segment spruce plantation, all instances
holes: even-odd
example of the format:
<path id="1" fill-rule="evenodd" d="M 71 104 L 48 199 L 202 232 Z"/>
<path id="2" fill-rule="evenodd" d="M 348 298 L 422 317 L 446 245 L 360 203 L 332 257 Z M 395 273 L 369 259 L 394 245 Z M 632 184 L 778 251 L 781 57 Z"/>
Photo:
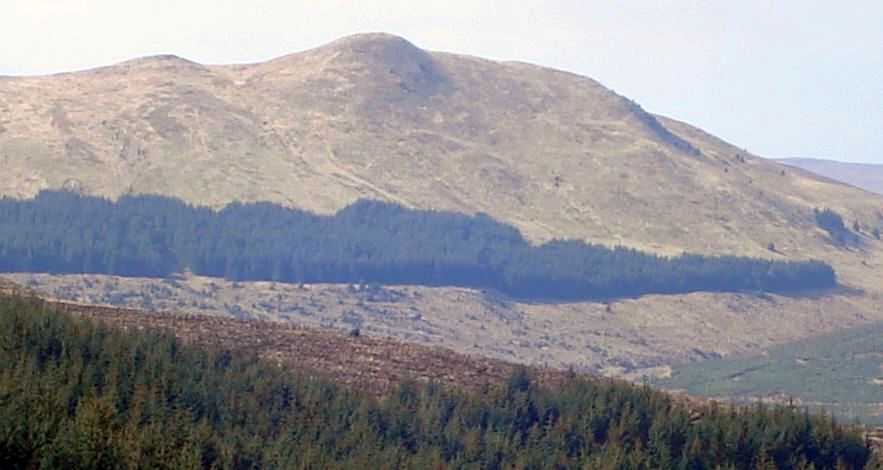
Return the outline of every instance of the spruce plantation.
<path id="1" fill-rule="evenodd" d="M 153 330 L 126 332 L 62 312 L 38 299 L 0 296 L 0 468 L 364 468 L 366 461 L 373 468 L 639 468 L 865 468 L 873 454 L 859 434 L 828 418 L 785 406 L 740 408 L 709 406 L 698 418 L 694 409 L 664 393 L 623 382 L 591 380 L 575 376 L 555 388 L 539 387 L 525 370 L 518 370 L 502 384 L 474 392 L 452 390 L 433 384 L 404 384 L 381 398 L 325 381 L 318 372 L 301 369 L 286 370 L 243 351 L 183 344 L 172 336 Z"/>
<path id="2" fill-rule="evenodd" d="M 166 277 L 189 268 L 195 274 L 238 280 L 267 280 L 300 283 L 410 284 L 495 289 L 514 298 L 536 301 L 567 301 L 631 297 L 701 291 L 790 293 L 836 286 L 836 276 L 831 266 L 819 261 L 789 261 L 689 254 L 668 258 L 622 247 L 611 248 L 572 240 L 553 240 L 538 246 L 530 243 L 514 228 L 482 214 L 472 216 L 440 211 L 411 210 L 392 204 L 363 199 L 328 217 L 267 203 L 231 204 L 218 211 L 162 196 L 124 196 L 117 201 L 60 191 L 44 191 L 32 200 L 0 199 L 0 272 L 96 273 L 146 277 Z"/>

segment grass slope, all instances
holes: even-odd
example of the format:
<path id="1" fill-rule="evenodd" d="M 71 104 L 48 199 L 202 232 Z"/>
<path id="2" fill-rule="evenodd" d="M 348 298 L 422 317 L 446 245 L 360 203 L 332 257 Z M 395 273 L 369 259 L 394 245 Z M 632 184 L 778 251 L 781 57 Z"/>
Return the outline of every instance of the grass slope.
<path id="1" fill-rule="evenodd" d="M 859 420 L 865 423 L 883 424 L 883 322 L 850 329 L 819 337 L 769 349 L 766 354 L 745 358 L 712 360 L 676 367 L 670 380 L 658 381 L 661 386 L 686 390 L 690 393 L 716 397 L 731 397 L 741 401 L 762 398 L 781 400 L 791 396 L 799 403 L 818 408 L 823 407 L 841 416 Z"/>

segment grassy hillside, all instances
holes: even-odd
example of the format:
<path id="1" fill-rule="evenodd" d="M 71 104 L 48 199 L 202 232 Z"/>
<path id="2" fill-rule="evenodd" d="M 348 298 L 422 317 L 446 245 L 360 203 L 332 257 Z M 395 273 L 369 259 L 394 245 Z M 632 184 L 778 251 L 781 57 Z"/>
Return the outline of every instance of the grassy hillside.
<path id="1" fill-rule="evenodd" d="M 761 356 L 713 360 L 675 367 L 671 379 L 658 382 L 662 386 L 686 390 L 690 393 L 716 397 L 730 397 L 740 401 L 752 401 L 758 399 L 782 401 L 792 397 L 797 403 L 817 409 L 823 408 L 847 419 L 858 419 L 864 423 L 883 424 L 883 323 L 876 323 L 803 341 L 771 348 Z"/>
<path id="2" fill-rule="evenodd" d="M 880 198 L 755 156 L 688 125 L 653 115 L 589 78 L 535 66 L 425 51 L 400 38 L 378 33 L 345 38 L 322 47 L 258 64 L 207 67 L 172 56 L 148 57 L 90 71 L 39 77 L 0 78 L 0 161 L 5 169 L 0 194 L 29 197 L 46 188 L 66 188 L 114 197 L 132 192 L 169 194 L 190 202 L 218 206 L 234 201 L 271 201 L 328 214 L 362 197 L 395 202 L 411 207 L 482 212 L 515 226 L 534 241 L 569 238 L 671 254 L 687 250 L 702 253 L 769 256 L 768 245 L 774 243 L 777 258 L 822 258 L 862 287 L 883 285 L 883 277 L 868 278 L 856 254 L 833 248 L 814 224 L 811 209 L 829 207 L 867 227 L 883 227 Z M 865 256 L 881 263 L 881 247 L 873 245 Z"/>
<path id="3" fill-rule="evenodd" d="M 821 252 L 826 240 L 813 228 L 812 207 L 828 207 L 870 226 L 883 226 L 878 198 L 754 156 L 687 125 L 653 115 L 589 78 L 526 64 L 423 51 L 406 40 L 380 33 L 347 37 L 322 47 L 258 64 L 208 67 L 171 56 L 149 57 L 84 72 L 38 77 L 8 77 L 0 80 L 0 108 L 4 132 L 0 133 L 0 161 L 6 169 L 0 193 L 18 196 L 34 195 L 39 189 L 64 187 L 114 197 L 131 192 L 159 193 L 217 207 L 228 202 L 264 200 L 329 213 L 363 197 L 418 207 L 485 213 L 516 226 L 531 239 L 573 238 L 676 254 L 685 249 L 706 253 L 752 255 L 767 254 L 766 245 L 774 243 L 785 258 Z"/>
<path id="4" fill-rule="evenodd" d="M 589 381 L 573 378 L 551 388 L 537 386 L 526 371 L 515 371 L 502 386 L 471 393 L 443 389 L 433 385 L 402 385 L 382 400 L 308 375 L 297 369 L 287 371 L 245 352 L 188 345 L 157 331 L 125 332 L 61 313 L 39 301 L 2 296 L 0 304 L 0 456 L 4 468 L 50 467 L 87 468 L 272 467 L 276 468 L 311 467 L 364 468 L 366 462 L 377 468 L 417 468 L 473 465 L 488 468 L 570 466 L 652 468 L 680 465 L 699 468 L 714 464 L 740 467 L 774 465 L 778 468 L 863 468 L 872 456 L 861 437 L 822 417 L 812 417 L 789 408 L 724 410 L 712 407 L 693 420 L 689 408 L 660 392 L 621 383 Z"/>

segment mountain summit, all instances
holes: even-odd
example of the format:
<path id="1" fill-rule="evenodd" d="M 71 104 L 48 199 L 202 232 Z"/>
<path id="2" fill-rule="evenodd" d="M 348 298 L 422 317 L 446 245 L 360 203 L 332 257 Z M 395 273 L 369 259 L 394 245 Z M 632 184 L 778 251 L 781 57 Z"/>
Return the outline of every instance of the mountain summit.
<path id="1" fill-rule="evenodd" d="M 527 64 L 424 51 L 403 38 L 373 32 L 346 37 L 317 48 L 258 64 L 206 66 L 173 56 L 148 57 L 88 71 L 39 77 L 8 77 L 0 82 L 0 160 L 5 171 L 0 193 L 18 197 L 31 196 L 41 189 L 62 187 L 113 197 L 128 193 L 163 193 L 195 203 L 219 206 L 234 200 L 267 200 L 327 213 L 360 198 L 388 200 L 410 206 L 486 213 L 513 224 L 535 241 L 564 237 L 631 246 L 668 254 L 690 251 L 796 258 L 842 254 L 815 225 L 813 208 L 830 207 L 868 227 L 883 226 L 880 198 L 756 157 L 688 125 L 648 113 L 638 105 L 586 77 Z"/>

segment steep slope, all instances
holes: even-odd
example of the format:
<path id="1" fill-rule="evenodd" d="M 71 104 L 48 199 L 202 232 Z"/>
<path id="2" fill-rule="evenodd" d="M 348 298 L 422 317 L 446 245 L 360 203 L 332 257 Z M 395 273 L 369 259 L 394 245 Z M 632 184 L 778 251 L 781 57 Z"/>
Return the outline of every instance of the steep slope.
<path id="1" fill-rule="evenodd" d="M 721 355 L 754 350 L 771 344 L 883 318 L 883 244 L 869 235 L 872 228 L 883 228 L 883 198 L 806 172 L 757 157 L 686 124 L 647 113 L 636 104 L 586 77 L 521 63 L 500 63 L 467 56 L 423 51 L 403 39 L 378 33 L 345 38 L 322 47 L 255 65 L 205 66 L 170 56 L 144 58 L 96 70 L 42 77 L 0 78 L 0 194 L 27 197 L 44 188 L 64 187 L 110 196 L 133 192 L 166 193 L 194 202 L 219 206 L 233 200 L 267 200 L 328 213 L 362 197 L 393 201 L 412 207 L 484 212 L 518 227 L 535 242 L 563 236 L 672 254 L 688 251 L 796 259 L 815 257 L 833 264 L 846 290 L 819 294 L 810 312 L 800 300 L 749 298 L 736 302 L 726 296 L 662 296 L 625 303 L 635 313 L 611 331 L 639 342 L 660 340 L 666 349 L 690 352 L 700 340 Z M 829 207 L 841 214 L 850 226 L 857 220 L 863 232 L 860 245 L 838 246 L 814 222 L 815 207 Z M 744 312 L 767 319 L 782 318 L 781 327 L 758 331 Z M 553 311 L 604 311 L 604 304 L 562 306 Z M 573 330 L 592 329 L 593 317 L 576 318 Z"/>
<path id="2" fill-rule="evenodd" d="M 786 158 L 777 160 L 785 164 L 795 166 L 839 182 L 845 183 L 879 194 L 883 194 L 883 164 L 874 164 L 847 162 L 807 158 Z"/>

